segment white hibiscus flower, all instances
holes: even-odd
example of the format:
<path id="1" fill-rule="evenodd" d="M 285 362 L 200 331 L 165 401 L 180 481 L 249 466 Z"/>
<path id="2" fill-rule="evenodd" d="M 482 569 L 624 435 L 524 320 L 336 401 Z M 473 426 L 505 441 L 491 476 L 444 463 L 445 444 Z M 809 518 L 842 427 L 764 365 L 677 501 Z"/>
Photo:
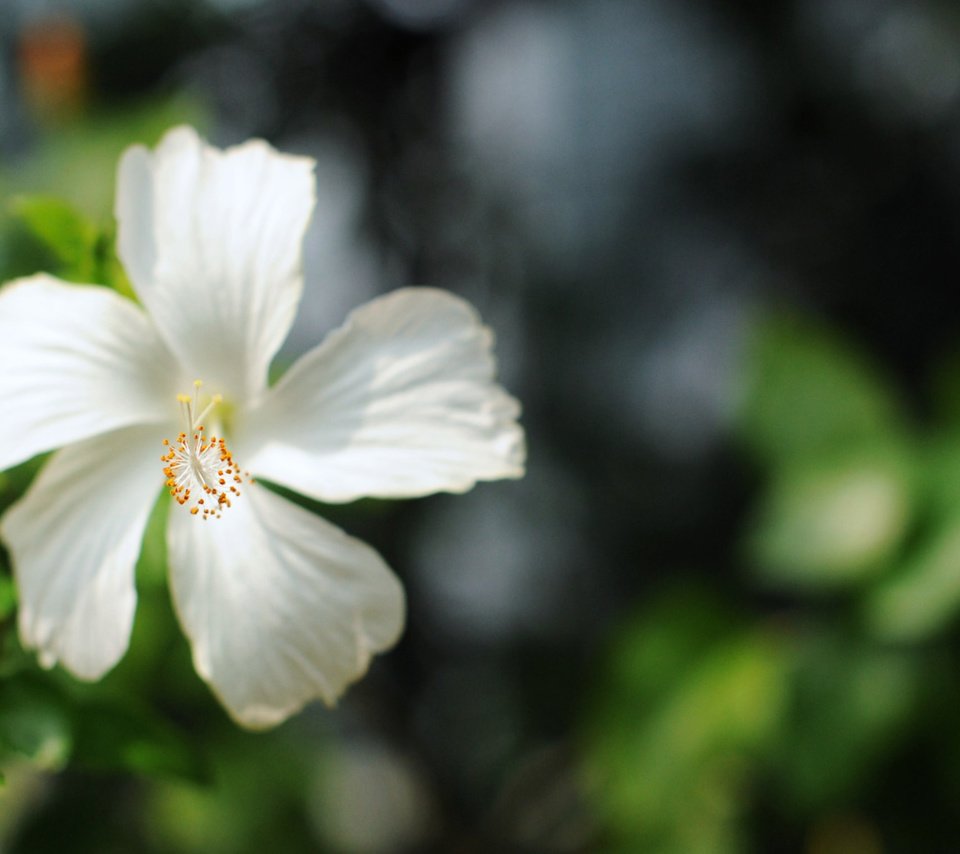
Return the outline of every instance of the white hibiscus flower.
<path id="1" fill-rule="evenodd" d="M 331 704 L 403 630 L 404 598 L 401 586 L 376 551 L 256 482 L 259 477 L 324 502 L 466 491 L 479 480 L 520 477 L 525 463 L 517 403 L 495 383 L 490 334 L 467 303 L 440 290 L 413 288 L 397 291 L 355 310 L 344 325 L 299 360 L 274 387 L 267 386 L 268 366 L 290 328 L 301 293 L 301 242 L 315 202 L 312 160 L 280 154 L 260 140 L 223 151 L 205 145 L 189 127 L 169 131 L 153 153 L 138 145 L 126 151 L 119 165 L 116 209 L 119 252 L 143 308 L 103 287 L 66 284 L 42 274 L 0 288 L 0 470 L 58 447 L 24 497 L 1 519 L 0 531 L 11 553 L 20 593 L 19 632 L 25 647 L 36 649 L 45 667 L 60 663 L 79 678 L 96 680 L 117 663 L 128 646 L 135 607 L 134 568 L 148 514 L 164 482 L 174 497 L 167 528 L 171 586 L 177 614 L 192 644 L 194 665 L 238 723 L 255 728 L 275 725 L 316 697 Z"/>

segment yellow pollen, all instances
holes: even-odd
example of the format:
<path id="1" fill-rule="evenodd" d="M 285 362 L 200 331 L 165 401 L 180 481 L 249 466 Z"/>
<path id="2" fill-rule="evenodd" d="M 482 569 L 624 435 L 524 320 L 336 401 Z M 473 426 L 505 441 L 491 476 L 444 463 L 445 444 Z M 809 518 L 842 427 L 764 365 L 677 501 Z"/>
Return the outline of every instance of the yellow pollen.
<path id="1" fill-rule="evenodd" d="M 224 399 L 218 394 L 213 396 L 199 417 L 194 417 L 199 405 L 199 390 L 203 383 L 197 379 L 194 383 L 195 395 L 180 394 L 176 396 L 184 418 L 185 428 L 174 440 L 164 439 L 162 444 L 166 452 L 161 457 L 166 484 L 173 499 L 181 506 L 189 505 L 190 514 L 204 519 L 221 517 L 223 510 L 232 506 L 230 495 L 239 496 L 241 491 L 233 486 L 226 487 L 225 472 L 238 484 L 249 478 L 249 473 L 240 471 L 223 437 L 206 436 L 204 426 L 199 422 Z M 211 504 L 206 503 L 205 496 L 210 496 Z M 190 498 L 195 491 L 197 498 Z"/>

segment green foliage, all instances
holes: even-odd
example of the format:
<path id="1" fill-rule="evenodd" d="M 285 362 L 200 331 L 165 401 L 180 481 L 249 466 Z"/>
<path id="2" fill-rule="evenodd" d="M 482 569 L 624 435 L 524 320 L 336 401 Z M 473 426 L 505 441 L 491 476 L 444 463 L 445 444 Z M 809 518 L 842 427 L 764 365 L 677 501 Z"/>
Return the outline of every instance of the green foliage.
<path id="1" fill-rule="evenodd" d="M 154 712 L 141 708 L 131 695 L 111 696 L 106 692 L 75 686 L 58 674 L 41 672 L 23 660 L 23 667 L 0 680 L 0 764 L 18 755 L 28 757 L 42 768 L 55 769 L 70 764 L 80 768 L 171 775 L 198 780 L 205 779 L 202 755 L 195 743 L 165 722 Z"/>
<path id="2" fill-rule="evenodd" d="M 805 633 L 792 650 L 791 706 L 777 747 L 771 754 L 773 773 L 783 794 L 780 800 L 801 816 L 826 813 L 855 797 L 909 726 L 917 707 L 920 673 L 908 653 L 876 647 L 845 635 L 831 634 L 821 631 Z"/>
<path id="3" fill-rule="evenodd" d="M 33 672 L 26 671 L 0 680 L 0 745 L 6 754 L 15 753 L 29 757 L 42 767 L 50 769 L 62 767 L 71 755 L 74 737 L 69 700 L 54 683 Z"/>
<path id="4" fill-rule="evenodd" d="M 587 749 L 601 808 L 618 850 L 717 852 L 741 850 L 741 820 L 755 774 L 757 759 L 774 741 L 785 714 L 787 663 L 782 645 L 775 634 L 731 617 L 722 606 L 698 593 L 670 596 L 627 626 L 612 651 L 610 672 L 598 692 L 599 700 L 590 717 Z"/>
<path id="5" fill-rule="evenodd" d="M 890 384 L 851 343 L 809 322 L 775 316 L 758 322 L 747 363 L 736 433 L 759 471 L 757 492 L 741 535 L 742 579 L 783 596 L 774 619 L 761 608 L 738 616 L 702 592 L 665 593 L 616 637 L 589 713 L 585 752 L 600 822 L 613 850 L 663 852 L 781 850 L 764 844 L 762 815 L 835 850 L 852 850 L 836 840 L 849 839 L 877 851 L 885 837 L 884 814 L 863 814 L 863 805 L 897 775 L 885 770 L 921 739 L 954 746 L 955 715 L 941 713 L 945 697 L 951 697 L 949 648 L 960 610 L 960 359 L 939 373 L 936 388 L 941 422 L 924 426 L 910 424 Z M 955 753 L 937 757 L 952 780 Z"/>
<path id="6" fill-rule="evenodd" d="M 95 282 L 94 272 L 96 265 L 98 237 L 96 228 L 81 216 L 79 212 L 60 199 L 47 197 L 18 197 L 11 202 L 11 208 L 14 215 L 26 229 L 55 259 L 54 269 L 58 269 L 61 276 L 83 282 Z"/>
<path id="7" fill-rule="evenodd" d="M 807 322 L 775 316 L 758 325 L 746 370 L 746 389 L 737 424 L 739 435 L 767 470 L 767 486 L 756 505 L 744 542 L 746 559 L 766 584 L 806 590 L 838 588 L 879 576 L 894 559 L 914 517 L 916 450 L 895 395 L 863 355 L 839 338 Z"/>
<path id="8" fill-rule="evenodd" d="M 833 453 L 838 448 L 852 449 L 867 443 L 889 445 L 898 442 L 904 433 L 904 417 L 896 395 L 862 353 L 836 335 L 809 322 L 792 317 L 777 316 L 761 319 L 756 325 L 745 367 L 745 390 L 737 421 L 743 441 L 762 463 L 774 466 L 798 459 L 805 460 Z"/>
<path id="9" fill-rule="evenodd" d="M 24 276 L 43 271 L 69 281 L 109 285 L 131 297 L 133 292 L 114 251 L 113 225 L 99 226 L 60 198 L 36 196 L 19 196 L 10 201 L 8 220 L 0 238 L 6 259 L 7 277 Z"/>
<path id="10" fill-rule="evenodd" d="M 161 781 L 152 789 L 146 806 L 150 825 L 156 833 L 159 850 L 165 852 L 204 852 L 208 854 L 230 854 L 234 852 L 277 850 L 294 854 L 316 850 L 304 821 L 301 805 L 319 768 L 319 758 L 281 732 L 255 736 L 233 730 L 218 734 L 210 752 L 213 762 L 210 786 L 197 786 L 183 780 L 168 778 Z"/>
<path id="11" fill-rule="evenodd" d="M 879 448 L 867 452 L 857 451 L 837 458 L 785 465 L 773 473 L 768 489 L 758 503 L 746 542 L 748 558 L 766 583 L 803 588 L 830 588 L 871 577 L 886 567 L 906 533 L 911 511 L 911 471 L 907 462 L 894 452 L 885 453 Z"/>
<path id="12" fill-rule="evenodd" d="M 70 758 L 74 764 L 88 769 L 105 770 L 122 770 L 152 775 L 172 776 L 204 783 L 209 777 L 202 752 L 194 742 L 165 722 L 157 715 L 135 705 L 130 698 L 112 701 L 101 699 L 80 705 L 73 715 L 74 731 L 74 748 Z"/>
<path id="13" fill-rule="evenodd" d="M 7 620 L 12 616 L 17 604 L 17 594 L 16 587 L 11 576 L 7 575 L 0 575 L 0 621 Z"/>
<path id="14" fill-rule="evenodd" d="M 868 593 L 864 606 L 864 616 L 869 629 L 878 636 L 889 640 L 904 641 L 922 640 L 946 628 L 960 609 L 960 506 L 956 518 L 929 533 L 897 570 Z"/>
<path id="15" fill-rule="evenodd" d="M 950 426 L 943 432 L 926 438 L 915 476 L 920 486 L 922 518 L 913 538 L 912 547 L 865 596 L 862 611 L 866 627 L 879 638 L 897 642 L 920 641 L 941 633 L 950 627 L 960 610 L 960 442 Z"/>
<path id="16" fill-rule="evenodd" d="M 892 641 L 922 640 L 949 627 L 960 610 L 960 447 L 952 422 L 925 432 L 909 428 L 888 382 L 870 368 L 868 359 L 836 336 L 807 323 L 774 318 L 760 325 L 746 372 L 749 378 L 738 424 L 739 434 L 765 466 L 766 479 L 744 537 L 744 556 L 765 584 L 800 591 L 828 591 L 857 584 L 863 597 L 857 608 L 869 633 Z M 950 402 L 960 397 L 960 376 L 952 360 L 937 375 L 936 387 L 940 411 L 949 417 L 954 408 Z"/>

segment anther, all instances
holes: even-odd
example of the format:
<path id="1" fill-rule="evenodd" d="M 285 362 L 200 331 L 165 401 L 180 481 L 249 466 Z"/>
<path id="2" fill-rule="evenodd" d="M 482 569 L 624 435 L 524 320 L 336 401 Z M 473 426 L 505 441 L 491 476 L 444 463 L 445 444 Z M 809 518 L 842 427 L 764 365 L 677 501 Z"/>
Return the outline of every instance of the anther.
<path id="1" fill-rule="evenodd" d="M 225 474 L 239 485 L 243 480 L 224 439 L 216 436 L 207 437 L 202 422 L 213 409 L 222 402 L 222 395 L 213 395 L 203 411 L 196 415 L 199 405 L 199 391 L 203 384 L 201 380 L 195 380 L 193 395 L 177 394 L 177 400 L 180 405 L 185 427 L 174 441 L 165 438 L 162 443 L 167 452 L 161 456 L 167 489 L 180 506 L 190 504 L 189 513 L 200 518 L 220 518 L 223 510 L 232 506 L 228 491 L 236 497 L 241 493 L 235 486 L 226 486 Z M 214 507 L 206 506 L 204 496 L 210 496 Z M 191 501 L 192 491 L 198 492 L 201 496 Z"/>

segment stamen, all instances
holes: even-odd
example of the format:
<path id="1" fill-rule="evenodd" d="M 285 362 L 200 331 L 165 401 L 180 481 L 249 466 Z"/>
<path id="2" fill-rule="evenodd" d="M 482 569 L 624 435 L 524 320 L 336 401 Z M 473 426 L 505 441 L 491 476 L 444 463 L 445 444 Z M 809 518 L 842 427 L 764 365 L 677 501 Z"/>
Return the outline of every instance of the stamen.
<path id="1" fill-rule="evenodd" d="M 194 383 L 194 395 L 178 394 L 177 399 L 181 407 L 185 427 L 175 440 L 163 439 L 163 445 L 167 451 L 161 456 L 166 483 L 171 495 L 180 506 L 191 504 L 188 511 L 193 515 L 204 519 L 221 517 L 223 510 L 232 506 L 231 499 L 240 496 L 240 490 L 233 486 L 226 486 L 225 472 L 237 485 L 250 478 L 248 471 L 241 473 L 222 437 L 206 436 L 205 429 L 201 422 L 223 400 L 221 395 L 215 395 L 196 419 L 193 415 L 199 407 L 199 390 L 203 382 L 197 379 Z M 212 502 L 207 505 L 204 496 L 209 496 Z M 198 497 L 191 502 L 192 493 Z"/>

